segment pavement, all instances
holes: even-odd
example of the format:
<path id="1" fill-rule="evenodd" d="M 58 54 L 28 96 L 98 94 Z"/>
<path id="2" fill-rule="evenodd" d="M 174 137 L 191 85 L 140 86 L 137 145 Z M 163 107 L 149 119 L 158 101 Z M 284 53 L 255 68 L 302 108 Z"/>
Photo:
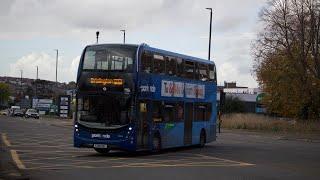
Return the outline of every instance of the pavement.
<path id="1" fill-rule="evenodd" d="M 207 144 L 205 148 L 190 147 L 166 150 L 158 154 L 152 154 L 148 152 L 128 153 L 114 150 L 107 155 L 101 155 L 90 149 L 78 149 L 73 147 L 72 141 L 73 129 L 71 120 L 50 119 L 43 118 L 39 120 L 0 116 L 0 129 L 2 146 L 5 152 L 1 152 L 0 160 L 4 161 L 9 156 L 14 167 L 0 167 L 13 169 L 19 177 L 8 176 L 0 176 L 0 179 L 72 179 L 140 179 L 156 180 L 171 179 L 181 179 L 185 180 L 198 179 L 283 179 L 319 179 L 320 173 L 320 143 L 316 141 L 303 141 L 298 138 L 287 138 L 283 135 L 277 135 L 253 132 L 235 131 L 223 131 L 215 142 Z M 0 169 L 3 173 L 9 171 L 5 169 Z"/>

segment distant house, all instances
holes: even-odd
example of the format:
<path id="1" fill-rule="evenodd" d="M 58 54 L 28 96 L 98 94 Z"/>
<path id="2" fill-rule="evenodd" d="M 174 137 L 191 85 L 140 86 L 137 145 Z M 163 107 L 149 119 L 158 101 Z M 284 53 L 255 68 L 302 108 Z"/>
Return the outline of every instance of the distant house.
<path id="1" fill-rule="evenodd" d="M 262 93 L 261 89 L 257 88 L 255 88 L 241 87 L 237 86 L 236 82 L 224 82 L 224 86 L 219 86 L 217 91 L 217 98 L 218 104 L 220 103 L 221 93 L 222 92 L 224 93 L 226 97 L 230 96 L 239 98 L 240 100 L 244 102 L 245 106 L 245 112 L 252 113 L 257 113 L 257 105 L 258 107 L 257 97 Z"/>

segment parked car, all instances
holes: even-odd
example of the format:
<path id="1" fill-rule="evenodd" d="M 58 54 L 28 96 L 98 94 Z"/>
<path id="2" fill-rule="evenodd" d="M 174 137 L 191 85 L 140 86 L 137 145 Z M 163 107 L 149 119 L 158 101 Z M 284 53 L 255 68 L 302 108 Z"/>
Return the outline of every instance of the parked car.
<path id="1" fill-rule="evenodd" d="M 6 115 L 7 116 L 9 114 L 8 109 L 6 109 L 1 111 L 0 110 L 0 115 Z"/>
<path id="2" fill-rule="evenodd" d="M 24 116 L 24 112 L 20 109 L 15 109 L 13 112 L 13 116 L 17 116 L 22 117 Z"/>
<path id="3" fill-rule="evenodd" d="M 39 119 L 39 112 L 38 114 L 37 110 L 33 109 L 28 109 L 25 114 L 26 119 L 27 118 L 31 118 L 29 117 Z"/>
<path id="4" fill-rule="evenodd" d="M 20 106 L 11 106 L 11 108 L 9 110 L 9 114 L 10 116 L 14 116 L 14 111 L 18 109 L 20 110 Z"/>

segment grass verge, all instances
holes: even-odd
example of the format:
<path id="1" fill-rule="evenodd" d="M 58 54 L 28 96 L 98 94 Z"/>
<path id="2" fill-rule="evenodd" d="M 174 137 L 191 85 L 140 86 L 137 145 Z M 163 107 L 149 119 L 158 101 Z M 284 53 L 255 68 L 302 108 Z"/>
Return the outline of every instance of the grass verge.
<path id="1" fill-rule="evenodd" d="M 265 116 L 266 115 L 248 114 L 228 114 L 222 116 L 222 128 L 229 129 L 234 129 L 257 130 L 264 131 L 279 132 L 283 132 L 304 133 L 319 133 L 320 135 L 320 122 L 302 122 L 291 119 L 280 118 Z"/>

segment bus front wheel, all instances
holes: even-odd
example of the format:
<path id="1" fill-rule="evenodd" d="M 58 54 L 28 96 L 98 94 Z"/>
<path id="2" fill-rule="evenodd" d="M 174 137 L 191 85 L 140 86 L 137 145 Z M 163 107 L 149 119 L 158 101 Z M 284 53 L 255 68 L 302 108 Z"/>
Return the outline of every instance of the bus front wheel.
<path id="1" fill-rule="evenodd" d="M 94 148 L 95 151 L 101 154 L 108 154 L 110 150 L 109 148 Z"/>

